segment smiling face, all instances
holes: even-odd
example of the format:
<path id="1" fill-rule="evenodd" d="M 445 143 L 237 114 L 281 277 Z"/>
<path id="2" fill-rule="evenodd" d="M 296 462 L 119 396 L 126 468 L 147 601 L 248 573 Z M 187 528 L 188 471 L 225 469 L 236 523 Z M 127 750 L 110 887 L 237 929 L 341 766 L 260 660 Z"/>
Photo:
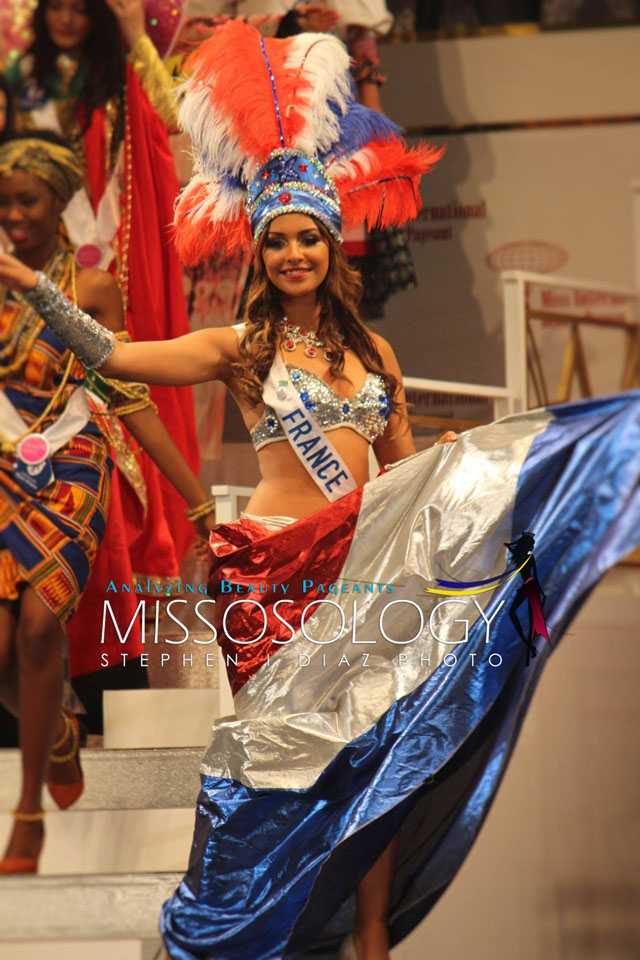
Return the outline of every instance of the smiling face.
<path id="1" fill-rule="evenodd" d="M 268 278 L 284 297 L 289 298 L 308 296 L 316 291 L 325 279 L 329 268 L 329 247 L 328 242 L 312 218 L 303 214 L 285 214 L 272 221 L 268 228 L 262 250 L 263 262 Z"/>
<path id="2" fill-rule="evenodd" d="M 56 243 L 58 223 L 63 206 L 62 202 L 44 182 L 34 175 L 16 169 L 11 176 L 0 176 L 0 224 L 8 235 L 15 248 L 15 253 L 18 258 L 41 250 L 45 252 Z"/>
<path id="3" fill-rule="evenodd" d="M 45 15 L 45 23 L 52 43 L 61 51 L 68 53 L 78 53 L 91 31 L 91 21 L 85 5 L 84 0 L 46 0 Z"/>

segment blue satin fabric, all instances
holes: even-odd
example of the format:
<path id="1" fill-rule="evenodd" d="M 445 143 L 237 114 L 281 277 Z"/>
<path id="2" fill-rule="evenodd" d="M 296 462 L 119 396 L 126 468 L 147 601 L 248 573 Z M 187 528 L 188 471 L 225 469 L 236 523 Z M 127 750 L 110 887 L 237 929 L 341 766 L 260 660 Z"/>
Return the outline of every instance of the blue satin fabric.
<path id="1" fill-rule="evenodd" d="M 205 776 L 198 803 L 194 843 L 188 874 L 162 912 L 162 933 L 174 960 L 293 960 L 297 958 L 336 958 L 340 942 L 354 925 L 356 885 L 399 829 L 401 834 L 390 918 L 391 944 L 399 942 L 422 919 L 453 878 L 469 850 L 488 811 L 512 751 L 532 695 L 551 648 L 543 641 L 538 642 L 538 656 L 526 667 L 526 649 L 509 620 L 509 605 L 519 585 L 515 580 L 494 591 L 484 613 L 490 618 L 502 600 L 507 600 L 492 622 L 492 647 L 504 660 L 497 669 L 479 655 L 474 668 L 468 654 L 481 651 L 485 642 L 485 622 L 474 623 L 464 652 L 453 666 L 440 665 L 425 682 L 386 711 L 377 723 L 337 755 L 313 786 L 306 790 L 255 790 L 229 780 Z M 602 573 L 640 542 L 640 390 L 626 395 L 553 408 L 556 417 L 534 441 L 521 472 L 513 510 L 513 537 L 526 529 L 535 532 L 537 570 L 547 596 L 545 612 L 554 646 Z"/>

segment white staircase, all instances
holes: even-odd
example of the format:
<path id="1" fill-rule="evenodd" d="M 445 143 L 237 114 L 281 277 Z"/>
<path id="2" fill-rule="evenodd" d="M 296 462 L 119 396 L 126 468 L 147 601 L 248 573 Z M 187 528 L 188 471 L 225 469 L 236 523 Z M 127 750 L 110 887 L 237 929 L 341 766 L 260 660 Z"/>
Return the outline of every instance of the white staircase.
<path id="1" fill-rule="evenodd" d="M 104 960 L 152 960 L 160 946 L 158 923 L 160 905 L 172 894 L 186 868 L 192 835 L 195 803 L 199 788 L 198 771 L 202 748 L 176 747 L 157 749 L 84 750 L 82 754 L 86 791 L 70 811 L 58 812 L 46 794 L 47 819 L 45 844 L 38 876 L 0 877 L 0 960 Z M 9 832 L 19 777 L 19 754 L 17 750 L 0 751 L 0 831 L 3 837 Z M 141 701 L 159 691 L 137 691 Z M 174 718 L 177 731 L 181 724 Z"/>
<path id="2" fill-rule="evenodd" d="M 192 840 L 195 803 L 200 788 L 199 765 L 215 719 L 233 714 L 233 702 L 220 651 L 214 644 L 206 670 L 191 669 L 183 673 L 148 669 L 153 689 L 106 691 L 103 695 L 104 719 L 104 749 L 83 749 L 81 756 L 86 790 L 71 810 L 59 811 L 44 790 L 46 840 L 37 875 L 0 877 L 0 960 L 153 960 L 162 953 L 158 927 L 160 908 L 179 883 L 187 867 Z M 20 781 L 20 751 L 0 749 L 0 842 L 3 846 L 12 826 L 11 811 L 15 804 Z M 244 487 L 214 487 L 220 520 L 230 520 L 237 516 L 239 499 L 252 493 Z M 196 684 L 179 688 L 178 683 Z"/>
<path id="3" fill-rule="evenodd" d="M 105 748 L 82 750 L 85 792 L 70 811 L 58 811 L 45 790 L 46 838 L 38 876 L 0 877 L 0 960 L 153 960 L 161 948 L 158 926 L 160 907 L 180 882 L 187 865 L 192 838 L 195 802 L 199 791 L 199 764 L 213 719 L 221 714 L 219 688 L 109 691 L 104 694 Z M 19 782 L 20 758 L 18 750 L 1 750 L 0 755 L 0 843 L 8 835 Z"/>

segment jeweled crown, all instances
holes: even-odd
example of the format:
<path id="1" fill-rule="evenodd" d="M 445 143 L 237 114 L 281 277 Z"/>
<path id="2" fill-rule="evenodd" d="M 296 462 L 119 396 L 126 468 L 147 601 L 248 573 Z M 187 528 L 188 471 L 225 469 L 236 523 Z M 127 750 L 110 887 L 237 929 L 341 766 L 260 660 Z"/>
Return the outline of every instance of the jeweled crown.
<path id="1" fill-rule="evenodd" d="M 246 205 L 254 240 L 257 242 L 264 229 L 275 217 L 288 213 L 304 213 L 320 220 L 337 241 L 341 242 L 341 212 L 338 192 L 323 164 L 316 158 L 310 157 L 291 148 L 273 150 L 268 160 L 259 170 L 249 186 Z"/>

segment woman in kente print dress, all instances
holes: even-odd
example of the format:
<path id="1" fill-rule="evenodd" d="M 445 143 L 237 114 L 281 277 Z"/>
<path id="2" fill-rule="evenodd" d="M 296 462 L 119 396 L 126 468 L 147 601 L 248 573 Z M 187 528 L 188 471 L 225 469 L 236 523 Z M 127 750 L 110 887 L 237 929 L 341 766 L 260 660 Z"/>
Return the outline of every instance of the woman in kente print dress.
<path id="1" fill-rule="evenodd" d="M 94 422 L 85 391 L 86 367 L 60 342 L 23 298 L 2 287 L 0 291 L 0 612 L 0 701 L 19 718 L 24 777 L 15 823 L 0 873 L 34 872 L 43 840 L 41 794 L 44 778 L 55 803 L 64 810 L 82 793 L 83 783 L 78 761 L 79 732 L 77 719 L 69 708 L 61 710 L 65 677 L 66 626 L 75 614 L 102 539 L 109 507 L 111 458 L 98 422 Z M 101 270 L 78 270 L 72 249 L 62 243 L 58 230 L 60 214 L 81 180 L 81 168 L 72 151 L 52 133 L 12 138 L 0 146 L 0 222 L 24 263 L 39 267 L 68 298 L 69 307 L 79 305 L 118 333 L 122 326 L 122 303 L 115 279 Z M 126 424 L 142 444 L 153 433 L 150 451 L 172 483 L 193 507 L 207 498 L 150 406 L 147 387 L 136 383 L 113 397 Z M 200 533 L 205 533 L 209 521 L 200 518 Z M 98 378 L 103 389 L 110 393 L 109 381 Z"/>

